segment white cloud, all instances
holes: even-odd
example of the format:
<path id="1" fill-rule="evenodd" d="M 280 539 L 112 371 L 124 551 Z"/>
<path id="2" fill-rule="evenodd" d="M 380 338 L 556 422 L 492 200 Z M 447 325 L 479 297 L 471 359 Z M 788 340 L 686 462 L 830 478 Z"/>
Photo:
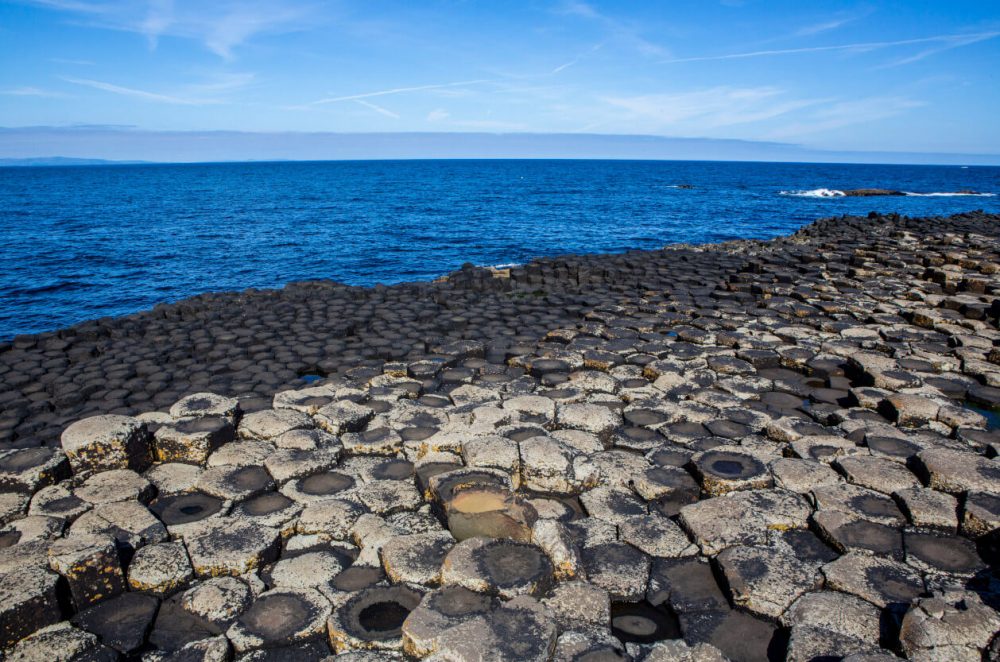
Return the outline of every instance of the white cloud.
<path id="1" fill-rule="evenodd" d="M 153 102 L 175 105 L 198 106 L 216 105 L 227 103 L 226 95 L 243 87 L 253 80 L 254 75 L 249 73 L 242 74 L 223 74 L 205 83 L 191 84 L 176 92 L 164 93 L 124 86 L 104 81 L 71 77 L 62 77 L 66 82 L 122 96 Z"/>
<path id="2" fill-rule="evenodd" d="M 446 120 L 450 117 L 450 113 L 442 108 L 437 108 L 428 113 L 425 121 L 432 122 L 438 122 Z"/>
<path id="3" fill-rule="evenodd" d="M 687 129 L 696 133 L 717 128 L 758 122 L 774 118 L 819 103 L 821 99 L 789 99 L 783 90 L 773 87 L 744 88 L 722 86 L 687 92 L 604 98 L 606 102 L 615 108 L 626 111 L 631 118 L 644 121 L 651 128 L 658 130 L 678 130 Z"/>
<path id="4" fill-rule="evenodd" d="M 46 90 L 40 88 L 29 86 L 24 86 L 0 91 L 0 93 L 7 96 L 30 97 L 55 98 L 61 98 L 66 96 L 65 94 L 58 92 Z"/>
<path id="5" fill-rule="evenodd" d="M 925 102 L 904 97 L 894 96 L 882 96 L 830 103 L 817 108 L 800 121 L 786 125 L 769 133 L 766 139 L 786 139 L 815 134 L 850 126 L 874 122 L 897 116 L 910 110 L 924 106 Z"/>
<path id="6" fill-rule="evenodd" d="M 879 42 L 866 42 L 836 45 L 754 51 L 749 52 L 679 58 L 664 60 L 664 64 L 743 59 L 771 56 L 837 51 L 854 52 L 859 53 L 888 48 L 922 44 L 939 43 L 945 45 L 930 52 L 937 52 L 994 38 L 1000 35 L 1000 31 L 978 33 L 938 35 L 929 37 Z"/>
<path id="7" fill-rule="evenodd" d="M 436 90 L 494 82 L 494 79 L 478 79 L 448 83 L 392 88 L 378 91 L 362 93 L 350 95 L 328 97 L 311 102 L 309 106 L 323 105 L 333 103 L 391 95 L 423 91 Z"/>
<path id="8" fill-rule="evenodd" d="M 394 119 L 400 119 L 400 115 L 380 106 L 363 99 L 354 99 L 353 101 L 358 104 L 372 110 L 381 115 Z"/>
<path id="9" fill-rule="evenodd" d="M 95 27 L 125 31 L 143 35 L 154 49 L 161 37 L 168 36 L 198 40 L 209 50 L 226 59 L 231 59 L 236 48 L 258 35 L 289 32 L 314 26 L 316 18 L 316 7 L 298 0 L 212 0 L 208 2 L 196 0 L 149 0 L 145 3 L 134 0 L 22 0 L 29 3 L 77 16 Z"/>
<path id="10" fill-rule="evenodd" d="M 575 16 L 596 22 L 604 26 L 610 36 L 631 47 L 646 56 L 666 57 L 669 53 L 664 47 L 647 39 L 640 34 L 639 28 L 607 15 L 601 12 L 591 4 L 580 0 L 567 0 L 559 6 L 557 11 L 563 14 Z"/>
<path id="11" fill-rule="evenodd" d="M 845 18 L 838 18 L 830 19 L 804 26 L 793 33 L 793 36 L 800 37 L 810 36 L 834 30 L 854 21 L 858 17 L 847 17 Z"/>

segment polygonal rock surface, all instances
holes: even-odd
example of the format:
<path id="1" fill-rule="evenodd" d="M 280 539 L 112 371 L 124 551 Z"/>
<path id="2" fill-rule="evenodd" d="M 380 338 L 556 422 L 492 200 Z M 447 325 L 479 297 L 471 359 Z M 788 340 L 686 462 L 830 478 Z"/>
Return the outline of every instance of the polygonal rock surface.
<path id="1" fill-rule="evenodd" d="M 159 605 L 158 599 L 152 596 L 139 593 L 125 593 L 119 596 L 103 601 L 75 615 L 72 619 L 73 624 L 87 631 L 97 635 L 104 644 L 123 654 L 128 655 L 136 652 L 143 646 Z"/>
<path id="2" fill-rule="evenodd" d="M 169 410 L 170 415 L 175 418 L 216 416 L 234 418 L 239 415 L 239 403 L 237 399 L 206 392 L 189 395 L 176 402 Z"/>
<path id="3" fill-rule="evenodd" d="M 451 628 L 473 618 L 487 615 L 494 607 L 495 598 L 481 593 L 474 592 L 460 586 L 449 586 L 426 594 L 419 605 L 408 615 L 402 625 L 403 647 L 408 654 L 416 656 L 426 656 L 439 650 L 439 639 L 442 634 Z"/>
<path id="4" fill-rule="evenodd" d="M 964 501 L 961 526 L 963 534 L 972 537 L 980 537 L 988 534 L 1000 528 L 1000 496 L 981 492 L 969 492 Z"/>
<path id="5" fill-rule="evenodd" d="M 267 409 L 247 414 L 241 418 L 237 431 L 239 438 L 247 439 L 273 440 L 292 430 L 309 429 L 314 426 L 313 419 L 306 413 L 290 409 Z"/>
<path id="6" fill-rule="evenodd" d="M 966 491 L 979 491 L 995 493 L 1000 492 L 1000 464 L 995 460 L 990 460 L 970 452 L 964 452 L 941 448 L 936 448 L 922 451 L 918 456 L 929 476 L 929 487 L 954 494 Z"/>
<path id="7" fill-rule="evenodd" d="M 701 481 L 702 487 L 708 494 L 715 496 L 737 490 L 766 488 L 772 486 L 772 478 L 765 465 L 758 459 L 747 453 L 732 451 L 710 450 L 694 455 L 691 460 Z"/>
<path id="8" fill-rule="evenodd" d="M 263 564 L 271 561 L 277 556 L 279 544 L 279 533 L 275 530 L 241 519 L 230 520 L 209 519 L 185 536 L 185 541 L 195 574 L 202 578 L 226 574 L 237 576 L 255 570 Z"/>
<path id="9" fill-rule="evenodd" d="M 180 597 L 180 603 L 185 610 L 220 628 L 228 627 L 252 602 L 253 598 L 252 592 L 245 582 L 231 576 L 221 576 L 208 579 L 185 591 Z"/>
<path id="10" fill-rule="evenodd" d="M 442 562 L 456 541 L 448 532 L 431 532 L 397 537 L 384 544 L 381 549 L 381 560 L 387 576 L 394 583 L 402 582 L 429 585 L 434 585 L 440 583 Z"/>
<path id="11" fill-rule="evenodd" d="M 822 580 L 815 566 L 807 564 L 790 554 L 766 547 L 741 547 L 730 547 L 718 555 L 717 561 L 727 581 L 734 603 L 754 613 L 771 618 L 778 618 L 796 598 L 808 591 L 818 588 Z"/>
<path id="12" fill-rule="evenodd" d="M 100 415 L 81 420 L 71 425 L 63 432 L 61 440 L 63 449 L 75 475 L 85 477 L 98 472 L 116 469 L 130 469 L 141 472 L 150 462 L 148 431 L 144 423 L 131 417 L 115 415 Z"/>
<path id="13" fill-rule="evenodd" d="M 71 590 L 74 604 L 77 609 L 84 609 L 91 604 L 126 591 L 126 583 L 122 571 L 116 546 L 113 539 L 101 535 L 79 534 L 74 536 L 58 540 L 49 549 L 49 564 L 51 568 L 66 578 Z"/>
<path id="14" fill-rule="evenodd" d="M 947 656 L 953 659 L 967 658 L 976 660 L 1000 629 L 1000 614 L 980 602 L 973 593 L 956 602 L 940 596 L 917 599 L 903 618 L 899 638 L 903 649 L 908 656 L 914 659 L 935 656 Z"/>
<path id="15" fill-rule="evenodd" d="M 557 629 L 547 610 L 535 600 L 522 595 L 507 602 L 487 615 L 468 620 L 446 631 L 438 639 L 439 654 L 443 659 L 478 660 L 485 662 L 500 662 L 504 660 L 517 660 L 527 662 L 543 662 L 549 658 L 554 647 L 557 636 Z"/>
<path id="16" fill-rule="evenodd" d="M 261 596 L 245 611 L 240 615 L 225 634 L 237 652 L 290 645 L 320 636 L 324 632 L 331 607 L 329 601 L 314 589 L 293 590 L 285 589 L 269 591 Z"/>
<path id="17" fill-rule="evenodd" d="M 328 621 L 328 632 L 331 646 L 339 653 L 356 649 L 401 650 L 403 645 L 402 636 L 402 626 L 407 617 L 418 605 L 422 598 L 421 592 L 403 585 L 388 587 L 376 587 L 365 589 L 334 610 Z"/>
<path id="18" fill-rule="evenodd" d="M 137 551 L 128 568 L 128 584 L 132 590 L 152 593 L 161 596 L 165 596 L 189 582 L 195 576 L 183 544 L 176 542 L 168 542 L 144 547 Z"/>
<path id="19" fill-rule="evenodd" d="M 474 591 L 495 593 L 507 598 L 519 595 L 539 595 L 549 587 L 554 579 L 554 569 L 552 563 L 542 550 L 535 545 L 507 540 L 490 540 L 482 538 L 471 538 L 454 546 L 445 558 L 442 567 L 442 583 L 448 585 L 459 585 Z"/>
<path id="20" fill-rule="evenodd" d="M 645 592 L 649 576 L 650 562 L 649 558 L 637 549 L 623 543 L 609 542 L 585 547 L 581 551 L 582 562 L 586 576 L 593 584 L 608 591 L 613 600 L 634 601 L 641 599 Z"/>
<path id="21" fill-rule="evenodd" d="M 681 509 L 681 523 L 692 535 L 704 554 L 715 554 L 727 547 L 738 545 L 761 545 L 766 544 L 769 531 L 796 528 L 806 528 L 811 508 L 802 496 L 782 490 L 762 490 L 734 492 L 686 506 Z"/>
<path id="22" fill-rule="evenodd" d="M 908 566 L 898 562 L 861 553 L 851 552 L 826 565 L 822 569 L 828 587 L 858 596 L 880 607 L 905 604 L 922 593 L 924 588 L 920 574 Z"/>
<path id="23" fill-rule="evenodd" d="M 265 579 L 269 584 L 281 589 L 298 589 L 320 587 L 328 584 L 346 567 L 345 558 L 331 550 L 319 548 L 305 551 L 301 553 L 291 554 L 287 553 L 265 573 Z"/>
<path id="24" fill-rule="evenodd" d="M 631 518 L 620 525 L 620 539 L 652 557 L 677 557 L 688 556 L 699 553 L 697 547 L 691 543 L 684 531 L 670 519 L 657 515 L 651 515 L 644 517 Z"/>
<path id="25" fill-rule="evenodd" d="M 798 598 L 781 617 L 781 622 L 787 626 L 804 626 L 823 629 L 873 644 L 877 644 L 880 632 L 879 623 L 879 610 L 869 602 L 842 592 L 826 590 L 808 593 Z"/>
<path id="26" fill-rule="evenodd" d="M 28 566 L 5 575 L 0 583 L 0 644 L 5 648 L 10 647 L 24 637 L 38 629 L 60 621 L 60 613 L 56 589 L 58 576 L 43 568 Z"/>
<path id="27" fill-rule="evenodd" d="M 6 658 L 13 662 L 69 662 L 80 659 L 88 659 L 84 656 L 88 654 L 94 655 L 94 659 L 101 659 L 96 655 L 99 645 L 97 636 L 75 627 L 66 620 L 40 629 L 17 643 Z M 115 654 L 108 652 L 108 660 Z"/>
<path id="28" fill-rule="evenodd" d="M 230 419 L 223 417 L 202 417 L 182 418 L 159 427 L 154 434 L 154 447 L 156 460 L 160 462 L 178 462 L 204 465 L 212 453 L 221 446 L 233 440 L 235 436 L 235 430 Z"/>

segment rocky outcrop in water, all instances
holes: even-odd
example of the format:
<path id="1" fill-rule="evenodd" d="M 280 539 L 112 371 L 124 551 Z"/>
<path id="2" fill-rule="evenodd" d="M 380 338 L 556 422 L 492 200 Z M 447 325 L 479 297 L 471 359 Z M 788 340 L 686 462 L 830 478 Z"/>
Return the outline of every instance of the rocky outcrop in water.
<path id="1" fill-rule="evenodd" d="M 0 645 L 9 659 L 320 660 L 335 654 L 347 660 L 731 660 L 842 658 L 980 659 L 999 643 L 1000 445 L 992 410 L 1000 405 L 1000 217 L 971 213 L 945 219 L 829 218 L 781 240 L 541 260 L 503 274 L 468 268 L 439 283 L 367 290 L 324 283 L 294 285 L 280 292 L 212 295 L 124 318 L 9 342 L 0 353 L 6 430 L 0 457 Z"/>

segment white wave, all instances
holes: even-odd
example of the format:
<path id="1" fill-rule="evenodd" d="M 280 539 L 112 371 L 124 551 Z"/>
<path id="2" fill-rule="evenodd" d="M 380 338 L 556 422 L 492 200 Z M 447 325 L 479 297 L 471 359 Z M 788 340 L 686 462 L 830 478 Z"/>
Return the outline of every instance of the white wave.
<path id="1" fill-rule="evenodd" d="M 819 198 L 825 198 L 844 197 L 845 193 L 839 190 L 824 188 L 818 188 L 820 189 L 806 190 L 779 191 L 781 195 L 800 197 Z"/>
<path id="2" fill-rule="evenodd" d="M 522 266 L 522 263 L 501 263 L 503 264 L 487 265 L 484 268 L 500 270 L 519 267 Z"/>
<path id="3" fill-rule="evenodd" d="M 817 198 L 834 198 L 845 197 L 846 193 L 840 190 L 824 188 L 809 190 L 800 190 L 780 191 L 781 195 L 798 197 Z M 997 193 L 986 192 L 964 191 L 958 191 L 956 192 L 931 192 L 927 193 L 907 192 L 902 192 L 903 195 L 913 197 L 995 197 Z"/>
<path id="4" fill-rule="evenodd" d="M 997 193 L 963 192 L 936 192 L 924 193 L 904 192 L 905 196 L 920 197 L 962 197 L 966 196 L 977 197 L 995 197 Z"/>

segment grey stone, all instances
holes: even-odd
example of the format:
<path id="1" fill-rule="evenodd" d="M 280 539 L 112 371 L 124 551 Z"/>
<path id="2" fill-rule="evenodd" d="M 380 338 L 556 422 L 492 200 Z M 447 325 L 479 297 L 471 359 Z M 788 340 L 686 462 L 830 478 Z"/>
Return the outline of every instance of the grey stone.
<path id="1" fill-rule="evenodd" d="M 147 592 L 161 596 L 166 596 L 182 587 L 194 578 L 194 573 L 185 548 L 180 542 L 168 542 L 144 547 L 136 552 L 128 567 L 128 583 L 131 590 Z"/>
<path id="2" fill-rule="evenodd" d="M 291 645 L 319 637 L 324 633 L 331 610 L 330 602 L 317 590 L 307 588 L 298 590 L 286 589 L 268 591 L 255 600 L 249 608 L 242 612 L 225 634 L 237 652 Z"/>
<path id="3" fill-rule="evenodd" d="M 914 487 L 894 492 L 894 496 L 912 525 L 919 527 L 942 529 L 953 532 L 958 529 L 958 501 L 951 495 L 928 488 L 920 487 Z"/>
<path id="4" fill-rule="evenodd" d="M 193 525 L 191 531 L 185 535 L 185 541 L 195 574 L 200 577 L 210 577 L 225 574 L 237 576 L 253 571 L 276 558 L 281 543 L 278 531 L 241 518 L 207 519 Z"/>
<path id="5" fill-rule="evenodd" d="M 176 402 L 169 410 L 170 415 L 175 418 L 217 416 L 232 419 L 238 418 L 240 414 L 239 404 L 237 399 L 206 392 L 202 392 L 189 395 Z"/>
<path id="6" fill-rule="evenodd" d="M 910 659 L 981 659 L 983 652 L 1000 629 L 1000 615 L 994 610 L 983 604 L 975 594 L 969 594 L 956 601 L 937 595 L 916 600 L 904 617 L 901 626 L 899 638 L 903 650 Z"/>
<path id="7" fill-rule="evenodd" d="M 728 547 L 739 545 L 766 545 L 769 531 L 777 529 L 806 528 L 811 510 L 804 497 L 788 491 L 773 489 L 735 492 L 682 507 L 679 520 L 705 554 L 713 555 Z"/>
<path id="8" fill-rule="evenodd" d="M 929 477 L 929 487 L 938 490 L 954 494 L 969 491 L 981 491 L 997 494 L 1000 490 L 1000 463 L 969 452 L 964 452 L 941 448 L 933 448 L 921 452 L 918 456 Z"/>
<path id="9" fill-rule="evenodd" d="M 554 580 L 554 568 L 547 555 L 536 545 L 507 540 L 490 540 L 482 538 L 471 538 L 454 546 L 446 556 L 441 568 L 441 580 L 443 584 L 464 586 L 470 590 L 495 593 L 507 599 L 520 595 L 539 595 L 548 589 Z"/>
<path id="10" fill-rule="evenodd" d="M 150 462 L 149 434 L 145 424 L 134 418 L 116 415 L 101 415 L 80 420 L 66 428 L 61 437 L 62 448 L 75 475 L 84 479 L 94 473 L 115 469 L 130 469 L 141 472 Z"/>
<path id="11" fill-rule="evenodd" d="M 827 587 L 855 595 L 883 608 L 907 603 L 921 594 L 924 589 L 920 574 L 908 566 L 898 562 L 856 552 L 851 552 L 822 567 L 822 571 L 826 580 Z"/>
<path id="12" fill-rule="evenodd" d="M 74 605 L 80 610 L 100 601 L 119 594 L 127 589 L 114 540 L 105 536 L 85 534 L 78 534 L 55 542 L 49 549 L 49 566 L 67 580 L 71 591 Z"/>
<path id="13" fill-rule="evenodd" d="M 808 591 L 818 589 L 822 580 L 815 566 L 803 562 L 791 554 L 768 547 L 748 547 L 729 547 L 720 553 L 716 559 L 727 581 L 730 593 L 734 604 L 762 616 L 776 619 L 800 596 Z"/>
<path id="14" fill-rule="evenodd" d="M 54 624 L 60 620 L 60 612 L 57 594 L 57 586 L 58 576 L 46 569 L 35 566 L 25 566 L 6 574 L 0 582 L 0 646 L 6 649 L 12 646 L 20 640 L 39 629 Z"/>

